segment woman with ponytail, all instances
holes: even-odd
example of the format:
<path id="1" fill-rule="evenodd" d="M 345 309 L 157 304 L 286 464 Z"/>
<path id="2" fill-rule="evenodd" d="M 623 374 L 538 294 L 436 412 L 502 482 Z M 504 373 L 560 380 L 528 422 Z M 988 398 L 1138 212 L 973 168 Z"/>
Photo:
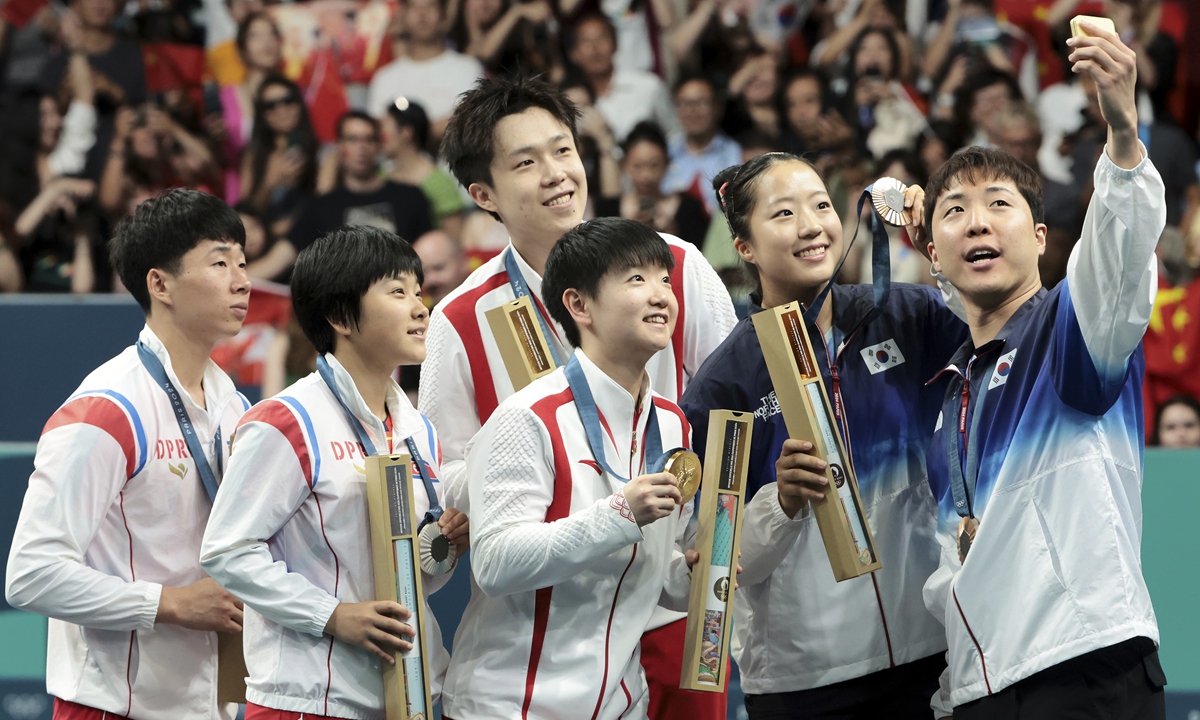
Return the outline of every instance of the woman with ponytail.
<path id="1" fill-rule="evenodd" d="M 825 467 L 805 441 L 790 440 L 751 319 L 744 319 L 698 371 L 680 402 L 692 425 L 694 446 L 703 455 L 710 409 L 721 408 L 755 414 L 741 550 L 742 573 L 736 598 L 733 646 L 750 719 L 927 719 L 944 663 L 945 632 L 922 602 L 922 584 L 937 568 L 941 550 L 935 537 L 937 507 L 926 479 L 925 457 L 945 391 L 942 382 L 926 385 L 966 338 L 967 330 L 931 287 L 895 283 L 883 307 L 876 313 L 871 285 L 836 285 L 835 273 L 848 247 L 822 175 L 804 159 L 787 153 L 769 153 L 722 172 L 713 180 L 736 250 L 759 285 L 751 297 L 752 312 L 792 302 L 814 305 L 807 327 L 858 480 L 864 505 L 882 561 L 881 571 L 836 583 L 819 530 L 807 504 L 822 495 Z M 921 226 L 923 191 L 911 186 L 904 196 L 918 232 Z"/>

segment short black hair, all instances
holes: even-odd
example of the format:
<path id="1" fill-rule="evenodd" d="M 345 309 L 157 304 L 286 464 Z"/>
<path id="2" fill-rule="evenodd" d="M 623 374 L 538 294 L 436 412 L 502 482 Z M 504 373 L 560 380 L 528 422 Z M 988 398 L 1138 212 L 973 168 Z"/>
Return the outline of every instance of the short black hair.
<path id="1" fill-rule="evenodd" d="M 192 189 L 171 189 L 139 205 L 133 214 L 124 218 L 118 225 L 109 247 L 111 262 L 126 289 L 131 293 L 145 312 L 150 313 L 151 303 L 146 274 L 156 268 L 171 274 L 178 273 L 184 255 L 202 242 L 209 240 L 227 240 L 245 246 L 245 230 L 239 215 L 222 200 L 212 195 Z"/>
<path id="2" fill-rule="evenodd" d="M 673 86 L 672 91 L 672 97 L 677 96 L 681 89 L 686 85 L 695 82 L 699 82 L 708 86 L 715 100 L 719 98 L 720 89 L 717 84 L 710 75 L 698 72 L 689 72 L 680 76 Z"/>
<path id="3" fill-rule="evenodd" d="M 631 220 L 615 217 L 604 217 L 582 223 L 565 234 L 553 247 L 546 262 L 542 288 L 544 303 L 551 317 L 563 327 L 569 342 L 577 348 L 580 344 L 580 331 L 562 300 L 565 291 L 573 288 L 586 297 L 595 297 L 602 279 L 605 275 L 644 265 L 661 267 L 669 271 L 675 268 L 675 258 L 668 243 L 650 226 Z"/>
<path id="4" fill-rule="evenodd" d="M 964 149 L 951 156 L 930 178 L 925 190 L 924 208 L 927 230 L 931 239 L 934 220 L 934 211 L 940 197 L 956 182 L 974 183 L 986 180 L 1010 180 L 1028 203 L 1034 223 L 1042 223 L 1046 220 L 1042 178 L 1039 173 L 1008 153 L 997 149 L 973 146 Z"/>
<path id="5" fill-rule="evenodd" d="M 388 113 L 399 127 L 410 127 L 413 131 L 413 140 L 415 145 L 423 150 L 429 145 L 430 123 L 426 110 L 419 104 L 407 98 L 398 98 L 387 106 Z M 403 103 L 398 104 L 401 99 Z"/>
<path id="6" fill-rule="evenodd" d="M 291 281 L 292 302 L 296 318 L 304 333 L 319 353 L 334 352 L 336 337 L 331 322 L 357 327 L 360 316 L 362 298 L 374 282 L 387 278 L 398 278 L 406 274 L 413 274 L 420 285 L 424 279 L 421 261 L 409 243 L 389 231 L 365 225 L 352 226 L 346 225 L 324 235 L 300 252 L 296 260 Z"/>
<path id="7" fill-rule="evenodd" d="M 577 121 L 580 113 L 562 90 L 539 78 L 513 77 L 504 76 L 496 78 L 483 78 L 459 98 L 459 102 L 447 125 L 441 145 L 441 154 L 448 164 L 454 176 L 465 189 L 478 182 L 491 184 L 492 178 L 490 166 L 495 152 L 495 128 L 504 117 L 521 113 L 532 108 L 541 108 L 570 130 L 573 141 L 578 146 Z"/>
<path id="8" fill-rule="evenodd" d="M 571 24 L 571 28 L 567 39 L 566 48 L 573 48 L 577 41 L 579 31 L 586 23 L 593 22 L 601 24 L 607 32 L 612 42 L 615 50 L 618 45 L 618 33 L 615 24 L 605 13 L 594 11 L 585 14 L 577 19 Z"/>
<path id="9" fill-rule="evenodd" d="M 380 126 L 378 120 L 365 112 L 361 110 L 349 110 L 339 118 L 336 127 L 336 136 L 338 140 L 342 139 L 344 134 L 344 130 L 346 123 L 352 120 L 358 120 L 370 124 L 377 139 L 380 133 Z"/>
<path id="10" fill-rule="evenodd" d="M 658 147 L 667 157 L 669 162 L 669 154 L 667 138 L 659 125 L 653 121 L 641 121 L 632 128 L 621 145 L 622 150 L 626 153 L 640 142 L 648 142 Z"/>

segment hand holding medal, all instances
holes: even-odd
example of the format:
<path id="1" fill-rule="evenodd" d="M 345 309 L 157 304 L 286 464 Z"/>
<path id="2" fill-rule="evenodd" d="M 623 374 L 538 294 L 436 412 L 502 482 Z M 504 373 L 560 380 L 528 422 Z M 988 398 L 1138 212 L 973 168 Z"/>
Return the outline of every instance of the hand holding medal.
<path id="1" fill-rule="evenodd" d="M 873 183 L 871 191 L 872 203 L 882 220 L 889 225 L 906 228 L 911 242 L 918 251 L 927 255 L 928 240 L 924 228 L 924 202 L 925 194 L 922 188 L 916 185 L 906 186 L 898 180 L 885 176 Z"/>

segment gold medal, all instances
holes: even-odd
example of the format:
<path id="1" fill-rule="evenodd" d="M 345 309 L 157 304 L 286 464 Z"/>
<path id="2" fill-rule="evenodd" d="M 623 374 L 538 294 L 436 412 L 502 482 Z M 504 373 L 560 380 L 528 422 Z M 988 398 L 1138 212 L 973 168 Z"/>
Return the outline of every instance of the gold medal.
<path id="1" fill-rule="evenodd" d="M 973 517 L 965 517 L 961 519 L 958 528 L 958 542 L 960 563 L 964 562 L 976 535 L 979 524 L 978 519 Z"/>
<path id="2" fill-rule="evenodd" d="M 872 184 L 872 203 L 882 219 L 888 224 L 899 227 L 909 225 L 912 220 L 910 212 L 905 209 L 905 200 L 904 193 L 907 188 L 904 184 L 894 178 L 884 177 Z"/>
<path id="3" fill-rule="evenodd" d="M 677 479 L 678 487 L 682 497 L 682 503 L 686 503 L 692 500 L 698 491 L 701 481 L 702 470 L 699 458 L 694 452 L 687 450 L 679 450 L 672 455 L 665 464 L 664 471 L 670 473 Z"/>

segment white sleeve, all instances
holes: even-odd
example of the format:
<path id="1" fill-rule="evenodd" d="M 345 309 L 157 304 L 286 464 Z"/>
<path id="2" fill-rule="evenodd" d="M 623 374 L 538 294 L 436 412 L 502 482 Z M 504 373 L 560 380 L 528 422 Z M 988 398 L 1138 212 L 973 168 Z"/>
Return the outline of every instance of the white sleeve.
<path id="1" fill-rule="evenodd" d="M 479 430 L 480 426 L 470 365 L 465 347 L 453 326 L 442 312 L 434 310 L 426 336 L 427 357 L 422 366 L 417 409 L 430 420 L 438 432 L 442 449 L 440 470 L 446 497 L 446 506 L 453 506 L 469 514 L 469 502 L 465 479 L 465 461 L 467 445 Z"/>
<path id="2" fill-rule="evenodd" d="M 685 551 L 695 548 L 698 526 L 693 503 L 689 502 L 683 504 L 672 518 L 677 524 L 676 543 L 668 569 L 668 573 L 659 601 L 659 606 L 671 611 L 687 612 L 690 598 L 691 580 L 691 569 L 687 565 Z M 690 448 L 690 441 L 686 442 Z"/>
<path id="3" fill-rule="evenodd" d="M 1143 160 L 1132 170 L 1121 169 L 1111 161 L 1105 147 L 1094 173 L 1094 191 L 1085 216 L 1081 238 L 1071 253 L 1067 270 L 1067 285 L 1081 334 L 1097 371 L 1107 377 L 1123 374 L 1127 360 L 1139 344 L 1148 326 L 1157 289 L 1157 263 L 1154 252 L 1166 220 L 1164 183 L 1142 147 Z"/>
<path id="4" fill-rule="evenodd" d="M 90 628 L 124 631 L 154 627 L 163 586 L 157 583 L 125 580 L 87 566 L 84 557 L 107 514 L 111 512 L 127 480 L 131 455 L 136 458 L 137 447 L 126 447 L 102 427 L 107 424 L 96 415 L 107 416 L 107 422 L 130 424 L 127 418 L 111 400 L 88 397 L 74 402 L 92 401 L 88 419 L 54 427 L 40 438 L 35 457 L 35 465 L 14 532 L 6 573 L 6 600 L 14 607 Z M 55 414 L 70 412 L 71 402 Z"/>
<path id="5" fill-rule="evenodd" d="M 95 133 L 97 118 L 95 108 L 91 105 L 76 101 L 72 101 L 64 118 L 60 139 L 48 159 L 50 169 L 56 175 L 70 175 L 82 172 L 86 162 L 86 155 L 95 143 L 96 139 Z"/>
<path id="6" fill-rule="evenodd" d="M 940 530 L 937 537 L 940 548 L 939 566 L 923 585 L 923 600 L 929 612 L 944 625 L 954 578 L 961 568 L 956 541 L 952 534 Z"/>
<path id="7" fill-rule="evenodd" d="M 941 674 L 939 678 L 939 686 L 938 690 L 931 698 L 930 706 L 933 712 L 933 716 L 934 720 L 939 720 L 952 717 L 954 707 L 951 703 L 950 670 L 947 666 Z"/>
<path id="8" fill-rule="evenodd" d="M 684 358 L 684 368 L 687 379 L 694 376 L 706 359 L 724 340 L 737 324 L 737 318 L 727 289 L 698 248 L 687 242 L 685 255 L 684 284 L 685 317 Z M 682 397 L 683 387 L 678 390 Z"/>
<path id="9" fill-rule="evenodd" d="M 739 578 L 739 584 L 746 586 L 756 585 L 768 579 L 794 545 L 796 538 L 811 515 L 809 505 L 805 505 L 795 518 L 788 518 L 779 503 L 777 484 L 771 483 L 760 488 L 745 510 L 740 548 L 743 572 Z"/>
<path id="10" fill-rule="evenodd" d="M 298 573 L 290 572 L 285 561 L 274 559 L 267 543 L 291 518 L 312 492 L 306 480 L 293 447 L 280 430 L 264 422 L 250 420 L 237 429 L 229 464 L 217 495 L 203 539 L 200 562 L 205 572 L 243 602 L 268 619 L 294 630 L 320 636 L 339 600 Z"/>
<path id="11" fill-rule="evenodd" d="M 590 506 L 553 522 L 543 522 L 554 497 L 555 478 L 549 434 L 530 409 L 517 406 L 500 407 L 481 431 L 467 459 L 467 474 L 471 505 L 474 509 L 472 535 L 474 555 L 471 567 L 480 590 L 492 597 L 533 590 L 561 583 L 585 569 L 591 561 L 644 539 L 621 492 L 597 501 Z"/>

